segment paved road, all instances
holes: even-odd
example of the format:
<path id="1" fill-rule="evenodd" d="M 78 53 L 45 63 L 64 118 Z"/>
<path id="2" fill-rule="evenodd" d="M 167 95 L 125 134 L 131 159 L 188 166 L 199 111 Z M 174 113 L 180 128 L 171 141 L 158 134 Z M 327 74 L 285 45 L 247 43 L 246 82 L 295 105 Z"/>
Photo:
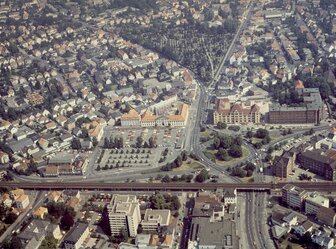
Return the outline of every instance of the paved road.
<path id="1" fill-rule="evenodd" d="M 16 231 L 21 228 L 22 223 L 30 218 L 33 212 L 44 202 L 45 198 L 46 191 L 39 191 L 33 199 L 29 206 L 28 206 L 24 212 L 20 214 L 13 224 L 9 226 L 5 232 L 4 232 L 0 238 L 0 243 L 1 243 L 10 235 Z"/>

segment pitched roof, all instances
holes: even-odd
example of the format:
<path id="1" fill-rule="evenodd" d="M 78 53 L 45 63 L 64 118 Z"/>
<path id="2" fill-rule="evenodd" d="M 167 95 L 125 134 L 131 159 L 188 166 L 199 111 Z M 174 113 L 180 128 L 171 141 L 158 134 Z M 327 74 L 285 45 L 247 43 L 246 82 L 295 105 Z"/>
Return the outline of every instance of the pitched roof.
<path id="1" fill-rule="evenodd" d="M 133 109 L 132 109 L 127 113 L 122 115 L 121 118 L 123 120 L 129 120 L 140 119 L 140 115 Z"/>
<path id="2" fill-rule="evenodd" d="M 79 222 L 75 224 L 66 235 L 64 239 L 64 242 L 72 242 L 76 243 L 83 234 L 88 227 L 88 224 L 86 223 Z"/>

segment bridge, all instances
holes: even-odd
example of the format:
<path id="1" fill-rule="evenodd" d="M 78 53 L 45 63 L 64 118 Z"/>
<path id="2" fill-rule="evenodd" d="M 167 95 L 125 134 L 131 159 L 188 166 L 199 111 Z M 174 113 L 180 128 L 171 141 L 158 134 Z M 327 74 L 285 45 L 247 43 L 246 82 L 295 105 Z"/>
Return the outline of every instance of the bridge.
<path id="1" fill-rule="evenodd" d="M 250 191 L 262 191 L 279 190 L 288 183 L 300 187 L 309 191 L 336 191 L 336 182 L 290 182 L 268 183 L 116 183 L 94 182 L 0 182 L 0 187 L 5 188 L 19 188 L 33 190 L 65 190 L 69 189 L 78 190 L 88 190 L 93 191 L 97 190 L 112 191 L 196 191 L 205 190 L 228 189 L 237 189 L 237 191 L 245 192 Z"/>

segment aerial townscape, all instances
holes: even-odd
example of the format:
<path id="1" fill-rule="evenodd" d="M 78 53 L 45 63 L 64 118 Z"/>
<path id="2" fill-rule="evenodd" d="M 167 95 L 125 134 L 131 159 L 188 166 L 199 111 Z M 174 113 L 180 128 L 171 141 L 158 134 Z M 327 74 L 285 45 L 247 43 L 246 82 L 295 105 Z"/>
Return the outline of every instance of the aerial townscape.
<path id="1" fill-rule="evenodd" d="M 288 249 L 336 249 L 336 0 L 0 0 L 0 249 Z"/>

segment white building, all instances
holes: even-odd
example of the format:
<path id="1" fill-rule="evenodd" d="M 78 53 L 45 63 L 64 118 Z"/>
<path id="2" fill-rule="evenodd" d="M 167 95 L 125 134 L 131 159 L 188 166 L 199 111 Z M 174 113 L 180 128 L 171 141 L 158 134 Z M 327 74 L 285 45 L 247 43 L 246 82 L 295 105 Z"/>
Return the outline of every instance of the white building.
<path id="1" fill-rule="evenodd" d="M 236 204 L 237 203 L 237 199 L 236 190 L 237 189 L 231 190 L 232 189 L 225 191 L 223 195 L 224 202 L 225 206 L 232 204 Z"/>
<path id="2" fill-rule="evenodd" d="M 329 208 L 329 199 L 323 196 L 316 193 L 310 193 L 305 200 L 305 213 L 307 214 L 311 214 L 315 215 L 317 214 L 320 207 L 324 207 Z"/>
<path id="3" fill-rule="evenodd" d="M 169 226 L 171 215 L 171 211 L 167 209 L 159 210 L 146 209 L 145 215 L 144 218 L 141 223 L 142 227 L 144 231 L 154 231 L 159 227 Z"/>
<path id="4" fill-rule="evenodd" d="M 125 229 L 131 237 L 135 237 L 137 234 L 137 230 L 139 223 L 140 225 L 141 218 L 139 201 L 137 199 L 135 195 L 121 195 L 117 194 L 113 196 L 111 202 L 108 207 L 109 218 L 111 230 L 112 235 L 118 235 L 121 229 Z"/>
<path id="5" fill-rule="evenodd" d="M 304 200 L 307 194 L 306 191 L 301 188 L 298 187 L 290 184 L 288 184 L 284 186 L 282 190 L 282 201 L 287 205 L 290 207 L 295 208 L 301 209 L 303 205 Z"/>

